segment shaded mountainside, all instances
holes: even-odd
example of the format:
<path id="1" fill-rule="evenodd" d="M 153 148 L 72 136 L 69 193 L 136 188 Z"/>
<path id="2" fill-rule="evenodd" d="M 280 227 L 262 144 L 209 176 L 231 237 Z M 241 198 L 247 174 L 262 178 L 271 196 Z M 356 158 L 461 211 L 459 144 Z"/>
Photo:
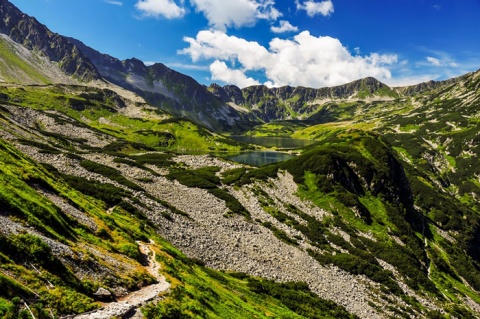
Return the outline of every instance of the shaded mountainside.
<path id="1" fill-rule="evenodd" d="M 288 86 L 277 88 L 268 88 L 265 86 L 253 86 L 242 89 L 231 85 L 223 87 L 213 84 L 209 88 L 213 93 L 225 102 L 232 102 L 240 106 L 246 107 L 254 114 L 266 122 L 277 120 L 292 119 L 305 119 L 311 114 L 317 111 L 320 105 L 326 101 L 335 100 L 362 99 L 368 98 L 387 99 L 398 97 L 397 93 L 386 85 L 373 78 L 365 78 L 347 84 L 329 88 L 323 88 L 317 89 L 301 87 L 292 87 Z"/>

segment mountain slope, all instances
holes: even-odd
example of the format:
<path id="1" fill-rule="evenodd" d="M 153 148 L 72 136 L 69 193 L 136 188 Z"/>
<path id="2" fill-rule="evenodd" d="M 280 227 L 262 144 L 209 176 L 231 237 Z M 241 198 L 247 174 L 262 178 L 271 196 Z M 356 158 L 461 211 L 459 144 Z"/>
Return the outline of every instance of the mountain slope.
<path id="1" fill-rule="evenodd" d="M 74 39 L 68 39 L 81 49 L 83 54 L 89 57 L 104 78 L 113 83 L 122 87 L 133 91 L 145 98 L 147 102 L 173 115 L 190 119 L 211 129 L 230 129 L 238 122 L 244 121 L 247 117 L 235 109 L 219 100 L 204 87 L 190 77 L 177 72 L 160 63 L 147 66 L 141 61 L 134 58 L 121 61 L 108 55 L 103 54 Z"/>
<path id="2" fill-rule="evenodd" d="M 79 41 L 53 33 L 35 19 L 19 11 L 16 7 L 6 0 L 1 0 L 0 5 L 0 33 L 3 33 L 0 54 L 0 78 L 4 81 L 11 81 L 19 83 L 43 84 L 50 83 L 74 83 L 105 79 L 119 86 L 137 93 L 143 97 L 151 104 L 178 117 L 187 118 L 207 127 L 219 130 L 232 128 L 235 122 L 241 122 L 247 118 L 244 114 L 219 100 L 201 85 L 191 78 L 168 68 L 162 64 L 156 64 L 152 66 L 145 66 L 141 61 L 134 59 L 123 61 L 98 52 L 90 48 Z M 63 73 L 59 78 L 58 73 Z"/>
<path id="3" fill-rule="evenodd" d="M 340 100 L 357 100 L 370 99 L 387 100 L 399 96 L 395 91 L 384 84 L 373 78 L 366 78 L 346 84 L 334 87 L 317 89 L 301 87 L 292 87 L 268 88 L 264 86 L 253 86 L 245 88 L 241 90 L 234 86 L 229 86 L 221 87 L 215 84 L 210 86 L 209 90 L 224 101 L 248 108 L 254 114 L 266 122 L 289 119 L 305 119 L 317 111 L 324 104 L 329 101 Z"/>
<path id="4" fill-rule="evenodd" d="M 448 87 L 462 82 L 472 74 L 468 74 L 463 76 L 439 82 L 432 81 L 406 87 L 391 88 L 373 78 L 365 78 L 334 87 L 316 89 L 301 87 L 290 87 L 268 88 L 264 86 L 253 86 L 242 89 L 232 85 L 222 87 L 216 84 L 209 85 L 209 90 L 225 103 L 248 109 L 252 114 L 261 119 L 266 123 L 285 120 L 305 120 L 307 124 L 333 122 L 355 114 L 363 114 L 362 106 L 368 107 L 377 104 L 397 103 L 430 92 L 439 91 Z M 338 114 L 338 107 L 346 106 L 350 108 L 349 114 Z M 379 113 L 379 117 L 385 115 Z"/>
<path id="5" fill-rule="evenodd" d="M 58 34 L 53 33 L 35 19 L 23 13 L 19 10 L 7 0 L 0 0 L 0 32 L 7 35 L 13 40 L 22 45 L 29 50 L 34 50 L 39 52 L 50 61 L 58 63 L 58 66 L 67 74 L 75 77 L 83 81 L 88 81 L 101 79 L 97 71 L 90 61 L 81 55 L 77 47 Z"/>
<path id="6" fill-rule="evenodd" d="M 36 84 L 57 83 L 78 83 L 80 82 L 65 74 L 56 63 L 52 62 L 43 56 L 27 49 L 23 46 L 17 43 L 7 36 L 0 34 L 0 82 L 11 82 Z"/>

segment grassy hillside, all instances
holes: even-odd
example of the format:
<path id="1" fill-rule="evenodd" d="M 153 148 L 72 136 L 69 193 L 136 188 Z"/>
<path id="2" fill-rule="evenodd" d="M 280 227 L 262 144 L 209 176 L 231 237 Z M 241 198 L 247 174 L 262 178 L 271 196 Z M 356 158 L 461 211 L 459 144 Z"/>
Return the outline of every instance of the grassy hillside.
<path id="1" fill-rule="evenodd" d="M 1 140 L 0 153 L 2 160 L 0 187 L 1 213 L 12 217 L 15 224 L 28 225 L 33 228 L 16 234 L 0 235 L 1 259 L 2 263 L 0 278 L 2 283 L 0 315 L 5 318 L 29 317 L 20 298 L 29 304 L 36 318 L 48 318 L 51 312 L 56 315 L 82 312 L 98 308 L 99 304 L 93 300 L 92 295 L 99 286 L 119 285 L 132 289 L 136 287 L 150 284 L 153 279 L 141 269 L 139 252 L 134 240 L 152 239 L 156 242 L 157 258 L 164 265 L 163 272 L 172 283 L 172 291 L 165 301 L 157 306 L 149 306 L 144 311 L 147 318 L 156 318 L 175 313 L 182 314 L 183 318 L 199 316 L 213 318 L 234 318 L 283 316 L 291 318 L 303 318 L 302 313 L 308 318 L 351 318 L 347 312 L 334 304 L 323 301 L 313 294 L 305 287 L 299 292 L 294 284 L 284 286 L 268 282 L 270 289 L 280 289 L 278 296 L 264 296 L 257 286 L 261 282 L 244 274 L 223 274 L 204 267 L 200 261 L 187 258 L 158 236 L 141 215 L 134 215 L 131 206 L 119 204 L 110 214 L 105 211 L 107 203 L 87 196 L 65 183 L 55 171 L 49 170 L 34 163 L 7 143 Z M 57 245 L 69 247 L 79 257 L 68 262 L 89 269 L 89 264 L 101 263 L 96 267 L 109 267 L 111 274 L 99 280 L 96 273 L 90 273 L 90 278 L 79 279 L 69 267 L 67 263 L 52 250 L 59 249 Z M 96 233 L 67 214 L 39 193 L 40 189 L 57 195 L 93 220 L 97 228 Z M 305 302 L 307 308 L 300 311 L 302 304 L 290 305 L 288 296 L 309 296 L 310 300 Z M 126 273 L 107 263 L 111 260 L 132 265 L 132 272 Z M 312 317 L 308 311 L 308 302 L 323 305 Z M 58 243 L 52 248 L 49 244 L 52 239 Z M 96 255 L 99 251 L 104 256 L 92 255 L 92 250 Z"/>
<path id="2" fill-rule="evenodd" d="M 334 265 L 352 274 L 363 275 L 380 284 L 382 288 L 376 293 L 383 298 L 394 295 L 409 304 L 410 310 L 398 308 L 394 312 L 402 316 L 410 317 L 409 311 L 424 311 L 408 291 L 413 291 L 426 298 L 432 298 L 452 316 L 472 317 L 468 309 L 458 306 L 466 297 L 480 303 L 478 282 L 479 270 L 478 247 L 479 219 L 475 206 L 465 205 L 459 198 L 442 192 L 427 181 L 427 172 L 399 160 L 399 154 L 378 136 L 360 131 L 341 132 L 326 139 L 297 158 L 286 162 L 248 172 L 240 172 L 232 181 L 238 186 L 275 178 L 278 170 L 287 170 L 299 185 L 300 196 L 311 201 L 321 208 L 332 213 L 332 217 L 321 221 L 312 218 L 291 205 L 281 210 L 270 207 L 275 201 L 264 192 L 262 196 L 268 204 L 263 208 L 281 223 L 300 232 L 315 249 L 307 251 L 322 265 Z M 291 244 L 298 245 L 300 238 L 290 237 L 284 231 L 278 233 L 280 238 Z M 298 223 L 298 216 L 305 223 Z M 385 263 L 394 267 L 385 267 Z"/>

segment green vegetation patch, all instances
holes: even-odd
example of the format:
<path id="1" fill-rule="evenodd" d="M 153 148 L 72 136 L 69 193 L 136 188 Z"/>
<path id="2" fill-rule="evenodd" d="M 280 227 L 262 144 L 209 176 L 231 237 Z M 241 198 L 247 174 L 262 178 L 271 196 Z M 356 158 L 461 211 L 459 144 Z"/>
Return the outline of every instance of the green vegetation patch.
<path id="1" fill-rule="evenodd" d="M 7 76 L 10 74 L 16 74 L 15 69 L 19 70 L 22 73 L 24 73 L 33 80 L 40 82 L 45 84 L 50 82 L 46 77 L 31 65 L 27 63 L 16 54 L 13 44 L 6 40 L 0 37 L 0 61 L 4 62 L 0 64 L 0 71 L 2 71 L 2 76 Z M 19 78 L 7 77 L 7 81 L 17 82 Z"/>
<path id="2" fill-rule="evenodd" d="M 242 167 L 241 168 L 237 168 L 225 171 L 222 174 L 222 183 L 229 185 L 234 183 L 240 179 L 246 172 L 246 168 Z"/>
<path id="3" fill-rule="evenodd" d="M 302 282 L 295 282 L 279 283 L 269 280 L 259 280 L 251 278 L 248 282 L 248 286 L 252 291 L 277 298 L 289 308 L 299 314 L 307 318 L 323 318 L 348 319 L 359 318 L 355 315 L 351 314 L 342 306 L 338 305 L 332 301 L 326 300 L 319 297 L 311 291 L 306 283 Z"/>
<path id="4" fill-rule="evenodd" d="M 104 176 L 109 178 L 133 190 L 139 191 L 143 191 L 143 188 L 125 178 L 119 171 L 111 167 L 100 164 L 87 160 L 80 161 L 80 165 L 87 170 Z"/>

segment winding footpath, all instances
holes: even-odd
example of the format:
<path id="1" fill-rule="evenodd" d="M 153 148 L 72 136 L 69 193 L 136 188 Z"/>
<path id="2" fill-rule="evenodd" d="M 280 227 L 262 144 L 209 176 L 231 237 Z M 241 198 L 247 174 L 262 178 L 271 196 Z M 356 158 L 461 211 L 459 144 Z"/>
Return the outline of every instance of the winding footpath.
<path id="1" fill-rule="evenodd" d="M 165 277 L 159 274 L 160 264 L 155 259 L 155 252 L 150 247 L 153 241 L 149 243 L 137 242 L 140 250 L 142 254 L 146 255 L 148 259 L 148 264 L 144 267 L 149 273 L 155 277 L 158 283 L 144 287 L 137 291 L 131 293 L 121 299 L 120 301 L 108 303 L 103 307 L 97 310 L 75 316 L 74 319 L 108 319 L 114 317 L 120 317 L 133 312 L 138 308 L 144 305 L 148 302 L 154 299 L 162 292 L 166 291 L 171 286 L 167 281 L 166 283 Z"/>

